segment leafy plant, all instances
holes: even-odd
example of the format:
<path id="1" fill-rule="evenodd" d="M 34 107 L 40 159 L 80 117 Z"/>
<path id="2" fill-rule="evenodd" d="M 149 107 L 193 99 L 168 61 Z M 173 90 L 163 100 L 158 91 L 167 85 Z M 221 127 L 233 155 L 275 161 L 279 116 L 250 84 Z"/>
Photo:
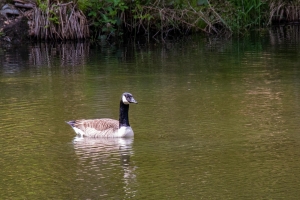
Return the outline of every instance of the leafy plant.
<path id="1" fill-rule="evenodd" d="M 57 14 L 59 9 L 57 5 L 54 5 L 50 8 L 49 13 L 49 21 L 55 24 L 59 24 L 59 22 L 60 24 L 59 19 Z"/>
<path id="2" fill-rule="evenodd" d="M 45 1 L 41 0 L 37 0 L 36 2 L 38 7 L 43 11 L 46 12 L 46 11 L 48 7 L 48 1 L 47 0 Z"/>
<path id="3" fill-rule="evenodd" d="M 124 1 L 120 0 L 103 0 L 105 1 L 92 0 L 88 9 L 88 17 L 89 17 L 91 21 L 91 25 L 95 33 L 95 36 L 101 37 L 101 35 L 107 35 L 108 37 L 111 35 L 115 35 L 117 30 L 119 32 L 118 35 L 122 35 L 121 23 L 122 25 L 122 20 L 121 18 L 124 13 L 128 8 L 128 6 L 126 6 Z"/>
<path id="4" fill-rule="evenodd" d="M 230 0 L 231 5 L 232 5 L 230 9 L 231 14 L 227 14 L 226 18 L 232 30 L 235 31 L 247 30 L 251 28 L 251 27 L 260 26 L 262 22 L 265 18 L 264 14 L 266 9 L 266 3 L 261 0 Z"/>
<path id="5" fill-rule="evenodd" d="M 78 10 L 79 9 L 84 12 L 86 12 L 88 8 L 93 6 L 90 0 L 79 0 L 75 1 L 78 6 Z"/>

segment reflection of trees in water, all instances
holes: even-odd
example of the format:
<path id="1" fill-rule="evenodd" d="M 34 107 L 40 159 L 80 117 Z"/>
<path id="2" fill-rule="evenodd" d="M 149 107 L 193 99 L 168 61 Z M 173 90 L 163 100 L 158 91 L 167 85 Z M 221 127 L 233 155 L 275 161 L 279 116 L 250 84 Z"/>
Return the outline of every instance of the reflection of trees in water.
<path id="1" fill-rule="evenodd" d="M 72 42 L 68 43 L 57 43 L 53 44 L 47 43 L 39 43 L 34 45 L 15 46 L 8 47 L 0 49 L 0 62 L 2 66 L 3 73 L 8 74 L 24 71 L 29 70 L 35 71 L 36 67 L 44 67 L 53 68 L 62 67 L 70 73 L 75 72 L 81 70 L 86 63 L 89 57 L 90 44 L 86 42 L 77 43 Z"/>
<path id="2" fill-rule="evenodd" d="M 41 43 L 37 45 L 30 48 L 29 61 L 30 64 L 36 66 L 41 66 L 46 65 L 49 67 L 53 66 L 51 65 L 60 66 L 75 66 L 84 65 L 86 62 L 88 58 L 89 54 L 89 47 L 90 49 L 89 43 L 81 42 L 83 43 L 67 43 L 55 44 Z"/>
<path id="3" fill-rule="evenodd" d="M 287 26 L 275 26 L 270 29 L 269 30 L 270 41 L 271 45 L 276 45 L 281 44 L 283 43 L 288 44 L 287 41 L 291 41 L 290 42 L 295 44 L 299 42 L 300 40 L 300 26 L 296 25 L 291 25 Z"/>
<path id="4" fill-rule="evenodd" d="M 23 55 L 28 55 L 28 49 L 23 47 L 3 46 L 0 49 L 0 66 L 1 64 L 0 72 L 6 74 L 12 74 L 21 71 L 22 67 L 27 64 L 28 56 L 25 59 Z"/>
<path id="5" fill-rule="evenodd" d="M 122 138 L 75 138 L 74 140 L 74 148 L 79 160 L 79 164 L 77 176 L 77 180 L 82 191 L 79 195 L 88 198 L 99 198 L 100 196 L 113 197 L 125 197 L 131 198 L 135 196 L 136 191 L 133 189 L 136 181 L 136 177 L 135 173 L 136 167 L 132 161 L 130 161 L 130 157 L 135 153 L 132 148 L 133 138 L 126 139 Z"/>

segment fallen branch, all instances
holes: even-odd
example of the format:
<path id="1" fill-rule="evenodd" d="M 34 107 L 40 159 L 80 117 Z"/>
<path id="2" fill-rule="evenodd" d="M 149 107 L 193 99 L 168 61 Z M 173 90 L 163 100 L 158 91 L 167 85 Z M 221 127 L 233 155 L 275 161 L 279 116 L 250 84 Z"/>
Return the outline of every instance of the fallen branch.
<path id="1" fill-rule="evenodd" d="M 15 5 L 15 7 L 21 8 L 32 9 L 34 8 L 34 5 L 30 3 L 26 4 L 24 4 L 16 2 Z"/>

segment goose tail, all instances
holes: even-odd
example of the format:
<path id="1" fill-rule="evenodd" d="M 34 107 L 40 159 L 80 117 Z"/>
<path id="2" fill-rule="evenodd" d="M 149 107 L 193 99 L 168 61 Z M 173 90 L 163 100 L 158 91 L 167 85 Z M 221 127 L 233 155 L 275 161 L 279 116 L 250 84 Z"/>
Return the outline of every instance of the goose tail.
<path id="1" fill-rule="evenodd" d="M 70 125 L 72 127 L 74 127 L 75 123 L 75 119 L 74 121 L 66 121 L 66 123 Z"/>
<path id="2" fill-rule="evenodd" d="M 73 121 L 66 121 L 66 123 L 70 125 L 77 134 L 81 135 L 81 137 L 85 135 L 85 134 L 81 129 L 76 127 L 76 121 L 75 120 Z"/>

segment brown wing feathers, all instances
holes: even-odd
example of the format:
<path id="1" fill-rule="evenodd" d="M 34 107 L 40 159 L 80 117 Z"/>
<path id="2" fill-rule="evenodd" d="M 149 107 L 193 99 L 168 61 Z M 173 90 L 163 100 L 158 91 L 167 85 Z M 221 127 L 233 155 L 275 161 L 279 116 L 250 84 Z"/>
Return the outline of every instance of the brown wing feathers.
<path id="1" fill-rule="evenodd" d="M 117 120 L 102 118 L 104 119 L 100 119 L 84 120 L 76 120 L 74 125 L 75 127 L 80 129 L 84 131 L 84 130 L 88 128 L 92 128 L 98 131 L 103 131 L 109 129 L 111 129 L 118 130 L 119 126 L 119 122 Z"/>

